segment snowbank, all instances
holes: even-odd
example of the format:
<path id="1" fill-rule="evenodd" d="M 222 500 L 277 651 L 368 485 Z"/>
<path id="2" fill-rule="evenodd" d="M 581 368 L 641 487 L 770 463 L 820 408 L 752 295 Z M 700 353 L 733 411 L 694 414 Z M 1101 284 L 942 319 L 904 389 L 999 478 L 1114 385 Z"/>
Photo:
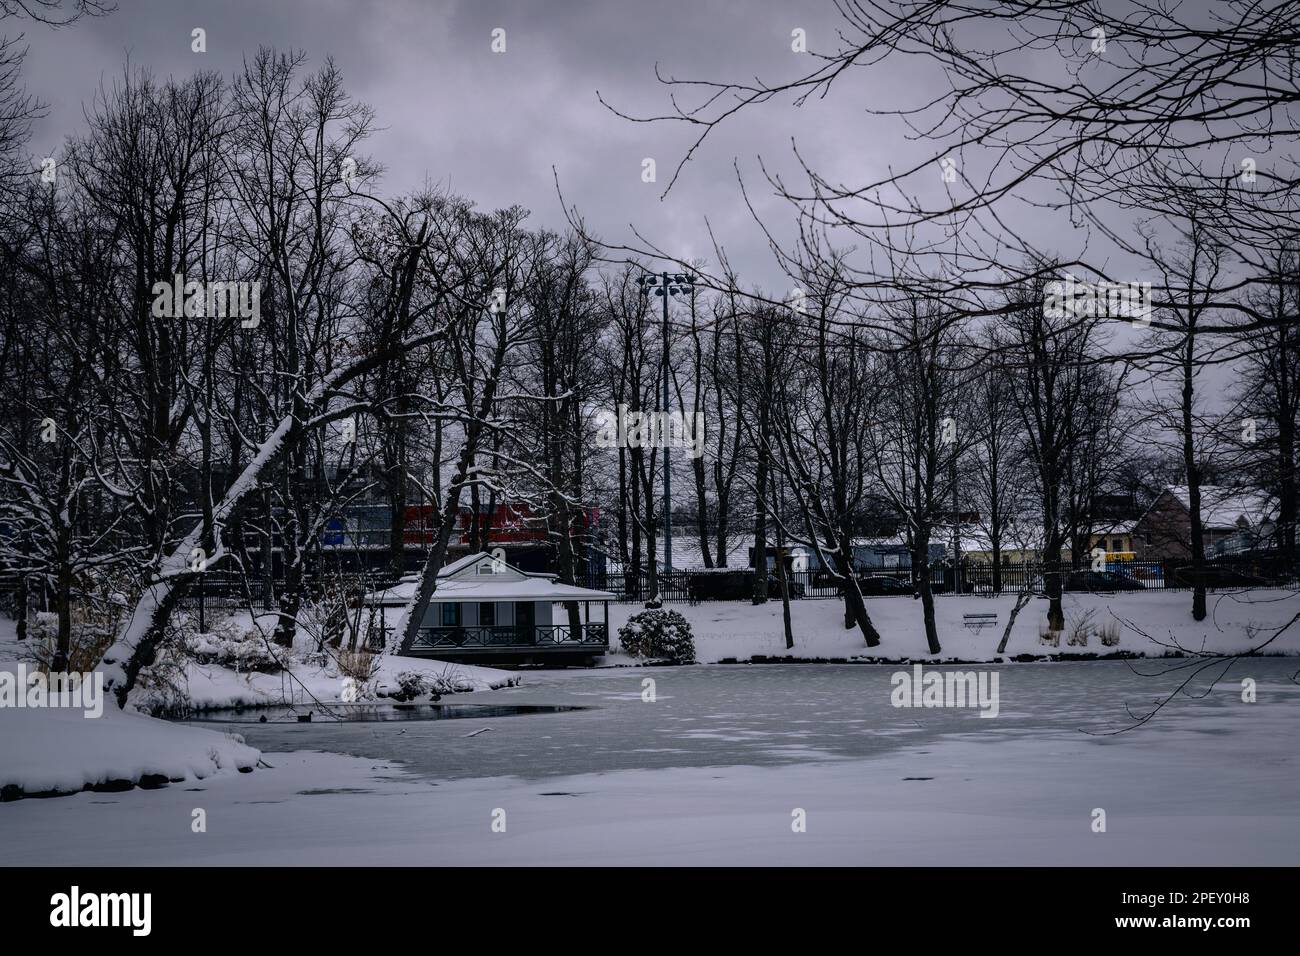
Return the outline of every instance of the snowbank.
<path id="1" fill-rule="evenodd" d="M 1265 646 L 1266 639 L 1300 613 L 1300 591 L 1262 590 L 1210 593 L 1207 619 L 1201 622 L 1191 620 L 1191 592 L 1168 591 L 1112 594 L 1066 594 L 1063 599 L 1067 634 L 1090 613 L 1088 629 L 1094 632 L 1083 646 L 1069 646 L 1063 635 L 1058 646 L 1043 645 L 1039 636 L 1046 631 L 1047 600 L 1035 597 L 1020 611 L 1003 656 L 995 652 L 1015 603 L 1015 596 L 942 596 L 935 599 L 936 624 L 942 653 L 933 656 L 927 652 L 920 601 L 904 597 L 865 598 L 867 609 L 882 639 L 878 648 L 866 648 L 859 630 L 843 628 L 843 603 L 835 599 L 807 599 L 790 602 L 795 648 L 786 650 L 780 600 L 757 606 L 744 602 L 705 602 L 697 605 L 671 604 L 691 622 L 699 662 L 746 661 L 758 658 L 988 661 L 1025 655 L 1040 657 L 1069 654 L 1164 656 L 1173 653 L 1239 653 L 1254 650 L 1271 654 L 1300 654 L 1300 621 Z M 610 607 L 611 653 L 604 659 L 607 664 L 628 664 L 632 660 L 618 649 L 617 630 L 642 606 L 622 603 Z M 966 626 L 965 615 L 997 613 L 995 625 L 976 630 Z M 1105 627 L 1118 632 L 1118 645 L 1102 646 L 1096 632 Z"/>
<path id="2" fill-rule="evenodd" d="M 265 706 L 304 702 L 338 703 L 344 700 L 350 685 L 332 662 L 324 665 L 294 660 L 284 673 L 237 672 L 222 666 L 191 663 L 187 665 L 184 683 L 186 709 L 190 711 Z M 506 686 L 518 679 L 516 675 L 499 669 L 429 660 L 379 655 L 373 690 L 381 696 L 388 696 L 396 687 L 398 674 L 404 671 L 419 672 L 437 680 L 450 693 L 490 689 Z M 130 697 L 131 704 L 144 712 L 165 713 L 173 703 L 158 693 L 138 688 Z"/>
<path id="3" fill-rule="evenodd" d="M 201 779 L 223 770 L 251 771 L 258 762 L 260 754 L 236 736 L 175 724 L 145 715 L 151 711 L 163 711 L 177 703 L 146 687 L 133 690 L 129 706 L 140 713 L 119 710 L 108 696 L 101 717 L 87 719 L 79 709 L 0 707 L 0 799 L 68 794 L 87 789 L 122 790 L 137 786 L 156 787 L 179 781 Z M 223 666 L 188 663 L 184 677 L 185 705 L 190 711 L 318 700 L 325 703 L 341 701 L 350 688 L 334 664 L 307 664 L 296 657 L 284 674 L 238 673 Z M 383 658 L 368 693 L 386 693 L 397 688 L 396 674 L 407 670 L 428 675 L 447 693 L 503 687 L 518 680 L 515 675 L 496 669 L 403 658 Z M 17 671 L 22 649 L 11 628 L 0 628 L 0 670 Z"/>
<path id="4" fill-rule="evenodd" d="M 74 793 L 84 789 L 123 790 L 136 786 L 153 787 L 168 783 L 205 778 L 222 771 L 251 771 L 261 755 L 236 736 L 183 726 L 108 707 L 100 718 L 88 719 L 77 709 L 0 709 L 0 794 L 5 801 L 25 796 L 45 796 Z"/>

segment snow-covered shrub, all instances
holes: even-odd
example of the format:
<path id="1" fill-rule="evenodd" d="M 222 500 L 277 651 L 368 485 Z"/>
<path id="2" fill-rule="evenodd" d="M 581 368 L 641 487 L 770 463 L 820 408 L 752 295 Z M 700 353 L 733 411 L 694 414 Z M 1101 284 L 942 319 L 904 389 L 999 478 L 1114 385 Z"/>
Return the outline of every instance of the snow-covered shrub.
<path id="1" fill-rule="evenodd" d="M 33 616 L 29 624 L 28 635 L 30 639 L 42 642 L 52 641 L 57 636 L 58 622 L 58 616 L 55 612 L 38 611 Z"/>
<path id="2" fill-rule="evenodd" d="M 148 701 L 141 709 L 148 711 L 152 709 L 179 711 L 188 707 L 187 665 L 192 656 L 189 651 L 189 643 L 197 634 L 196 622 L 191 614 L 178 610 L 171 618 L 151 664 L 142 669 L 137 679 L 135 702 Z"/>
<path id="3" fill-rule="evenodd" d="M 389 697 L 398 702 L 407 702 L 419 699 L 439 700 L 442 695 L 473 691 L 483 684 L 453 664 L 447 664 L 439 674 L 426 671 L 401 671 L 396 674 L 395 685 L 381 682 L 377 689 L 378 695 Z M 507 686 L 517 686 L 518 678 L 507 681 Z"/>
<path id="4" fill-rule="evenodd" d="M 690 624 L 679 612 L 660 608 L 646 609 L 631 617 L 618 633 L 619 641 L 624 650 L 632 656 L 646 659 L 665 660 L 675 663 L 691 663 L 695 661 L 695 649 Z"/>
<path id="5" fill-rule="evenodd" d="M 400 702 L 407 702 L 426 697 L 435 701 L 444 693 L 454 692 L 454 688 L 449 687 L 447 681 L 439 676 L 417 671 L 401 671 L 396 676 L 397 687 L 391 689 L 388 695 L 394 700 Z"/>
<path id="6" fill-rule="evenodd" d="M 320 600 L 304 599 L 297 615 L 293 650 L 297 653 L 307 655 L 320 652 L 329 643 L 334 631 L 331 625 L 333 606 L 328 600 Z"/>
<path id="7" fill-rule="evenodd" d="M 1105 624 L 1099 632 L 1100 643 L 1106 647 L 1115 647 L 1119 645 L 1120 639 L 1120 628 L 1118 622 L 1112 621 Z"/>
<path id="8" fill-rule="evenodd" d="M 283 668 L 282 651 L 274 648 L 260 628 L 244 628 L 230 618 L 216 623 L 208 633 L 194 633 L 186 635 L 185 646 L 191 657 L 203 664 L 213 664 L 242 672 L 279 673 Z"/>
<path id="9" fill-rule="evenodd" d="M 305 601 L 297 616 L 298 630 L 294 648 L 306 652 L 318 652 L 328 646 L 348 650 L 365 649 L 365 615 L 361 602 L 354 598 L 350 599 L 347 589 L 341 586 L 330 586 L 320 596 Z"/>

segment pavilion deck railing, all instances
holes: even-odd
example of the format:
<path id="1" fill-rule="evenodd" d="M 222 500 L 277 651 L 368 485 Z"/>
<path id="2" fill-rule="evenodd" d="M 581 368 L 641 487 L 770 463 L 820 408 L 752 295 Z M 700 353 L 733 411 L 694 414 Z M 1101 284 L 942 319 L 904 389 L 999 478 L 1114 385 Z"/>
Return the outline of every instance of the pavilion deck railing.
<path id="1" fill-rule="evenodd" d="M 581 626 L 576 634 L 568 624 L 542 625 L 527 627 L 503 625 L 498 626 L 427 627 L 419 629 L 411 648 L 448 648 L 500 650 L 519 648 L 531 649 L 601 647 L 608 647 L 608 631 L 605 623 L 588 623 Z"/>

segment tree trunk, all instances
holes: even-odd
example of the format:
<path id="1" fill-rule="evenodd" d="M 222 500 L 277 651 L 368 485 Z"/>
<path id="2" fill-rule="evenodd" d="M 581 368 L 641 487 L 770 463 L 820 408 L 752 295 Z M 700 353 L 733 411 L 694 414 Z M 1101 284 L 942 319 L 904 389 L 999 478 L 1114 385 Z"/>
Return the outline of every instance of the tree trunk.
<path id="1" fill-rule="evenodd" d="M 1183 455 L 1188 484 L 1188 502 L 1190 522 L 1193 587 L 1193 620 L 1203 621 L 1207 614 L 1206 605 L 1204 532 L 1201 512 L 1200 473 L 1195 451 L 1193 414 L 1194 392 L 1193 380 L 1195 351 L 1194 318 L 1189 318 L 1189 327 L 1184 348 L 1183 363 L 1182 404 Z"/>
<path id="2" fill-rule="evenodd" d="M 761 450 L 759 457 L 755 487 L 758 491 L 755 503 L 755 540 L 753 556 L 752 605 L 760 605 L 767 601 L 766 508 L 765 496 L 761 490 L 766 486 L 768 473 L 767 456 L 766 450 Z M 766 420 L 766 411 L 761 418 Z M 766 441 L 761 435 L 760 440 Z"/>
<path id="3" fill-rule="evenodd" d="M 1045 535 L 1043 561 L 1044 584 L 1049 601 L 1048 618 L 1048 630 L 1059 632 L 1064 630 L 1064 622 L 1060 552 L 1062 541 L 1059 527 L 1058 492 L 1054 474 L 1049 471 L 1044 480 L 1044 523 Z"/>
<path id="4" fill-rule="evenodd" d="M 705 568 L 713 568 L 714 564 L 710 551 L 710 545 L 708 531 L 708 505 L 707 501 L 704 463 L 702 456 L 692 460 L 697 506 L 697 531 L 701 549 L 702 560 Z"/>
<path id="5" fill-rule="evenodd" d="M 929 548 L 930 532 L 927 526 L 918 529 L 914 539 L 914 548 L 912 557 L 913 565 L 920 569 L 917 579 L 920 599 L 922 604 L 924 626 L 929 654 L 940 654 L 941 648 L 937 633 L 934 607 L 934 601 L 929 562 Z"/>
<path id="6" fill-rule="evenodd" d="M 27 575 L 19 573 L 15 595 L 15 611 L 17 616 L 16 625 L 16 639 L 20 641 L 28 639 L 28 624 L 30 596 Z"/>
<path id="7" fill-rule="evenodd" d="M 1005 652 L 1014 624 L 1020 612 L 1028 603 L 1031 597 L 1031 592 L 1026 589 L 1018 594 L 1001 639 L 996 650 L 997 655 Z"/>
<path id="8" fill-rule="evenodd" d="M 782 601 L 783 624 L 786 648 L 790 649 L 794 647 L 794 640 L 792 628 L 788 577 L 785 558 L 785 541 L 782 521 L 778 520 L 776 525 L 777 547 L 776 566 Z"/>

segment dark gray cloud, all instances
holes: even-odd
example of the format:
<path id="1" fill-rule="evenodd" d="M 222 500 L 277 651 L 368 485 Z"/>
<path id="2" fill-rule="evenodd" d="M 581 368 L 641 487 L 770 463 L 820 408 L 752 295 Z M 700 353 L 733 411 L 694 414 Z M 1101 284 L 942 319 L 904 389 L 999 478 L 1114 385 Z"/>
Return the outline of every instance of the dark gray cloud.
<path id="1" fill-rule="evenodd" d="M 228 75 L 261 44 L 304 50 L 315 64 L 332 55 L 356 96 L 375 106 L 382 131 L 371 140 L 371 154 L 386 167 L 386 189 L 403 192 L 432 179 L 489 207 L 518 203 L 531 209 L 538 224 L 564 224 L 551 170 L 594 230 L 616 242 L 630 239 L 629 224 L 683 257 L 710 255 L 706 218 L 748 280 L 775 286 L 781 279 L 741 200 L 732 165 L 737 159 L 757 184 L 756 155 L 789 172 L 791 138 L 823 167 L 852 178 L 877 173 L 892 159 L 848 96 L 795 111 L 785 106 L 747 115 L 722 130 L 663 202 L 659 194 L 691 137 L 685 126 L 630 124 L 599 105 L 596 91 L 633 114 L 664 110 L 669 91 L 654 80 L 655 63 L 665 74 L 695 78 L 792 77 L 811 62 L 790 51 L 790 30 L 804 28 L 812 46 L 833 44 L 834 7 L 813 0 L 736 2 L 542 2 L 535 0 L 464 2 L 289 0 L 207 3 L 170 0 L 122 0 L 115 14 L 57 30 L 26 27 L 30 52 L 24 82 L 51 107 L 33 142 L 34 151 L 51 153 L 63 138 L 82 129 L 84 104 L 121 74 L 126 60 L 166 77 L 212 68 Z M 779 225 L 791 217 L 765 186 L 755 190 L 760 211 Z M 191 53 L 190 33 L 196 26 L 207 30 L 207 54 Z M 641 182 L 641 162 L 650 156 L 658 163 L 658 184 Z M 491 53 L 491 30 L 506 30 L 507 53 Z"/>
<path id="2" fill-rule="evenodd" d="M 668 110 L 670 89 L 655 81 L 655 70 L 677 78 L 780 81 L 812 68 L 812 59 L 791 52 L 791 30 L 802 27 L 813 50 L 836 48 L 840 23 L 834 5 L 821 0 L 491 0 L 452 2 L 425 0 L 120 0 L 117 12 L 58 30 L 28 25 L 25 83 L 51 107 L 32 147 L 47 156 L 83 125 L 83 105 L 120 75 L 127 61 L 168 77 L 211 68 L 229 76 L 260 45 L 303 50 L 314 64 L 333 56 L 354 95 L 375 107 L 381 129 L 370 142 L 370 154 L 386 168 L 385 189 L 394 194 L 438 182 L 486 207 L 520 204 L 532 210 L 534 223 L 554 227 L 565 225 L 554 176 L 594 232 L 614 243 L 631 243 L 633 226 L 659 246 L 684 258 L 713 258 L 707 226 L 723 244 L 743 280 L 775 292 L 787 286 L 741 197 L 733 164 L 739 162 L 758 212 L 783 241 L 793 235 L 793 212 L 760 177 L 757 157 L 796 187 L 802 183 L 791 145 L 831 181 L 860 185 L 906 166 L 933 147 L 909 141 L 901 119 L 869 114 L 865 108 L 894 109 L 927 101 L 944 83 L 921 58 L 844 76 L 828 97 L 795 109 L 786 98 L 738 115 L 715 133 L 666 200 L 660 192 L 698 129 L 679 124 L 638 124 L 619 118 L 598 103 L 597 92 L 629 114 L 648 115 Z M 1065 217 L 1010 205 L 1001 212 L 1020 239 L 1067 258 L 1084 250 L 1124 275 L 1125 267 L 1079 229 L 1063 228 Z M 648 156 L 658 161 L 658 183 L 642 183 L 641 163 Z M 191 53 L 191 30 L 207 30 L 207 53 Z M 506 30 L 507 53 L 491 52 L 491 32 Z"/>

